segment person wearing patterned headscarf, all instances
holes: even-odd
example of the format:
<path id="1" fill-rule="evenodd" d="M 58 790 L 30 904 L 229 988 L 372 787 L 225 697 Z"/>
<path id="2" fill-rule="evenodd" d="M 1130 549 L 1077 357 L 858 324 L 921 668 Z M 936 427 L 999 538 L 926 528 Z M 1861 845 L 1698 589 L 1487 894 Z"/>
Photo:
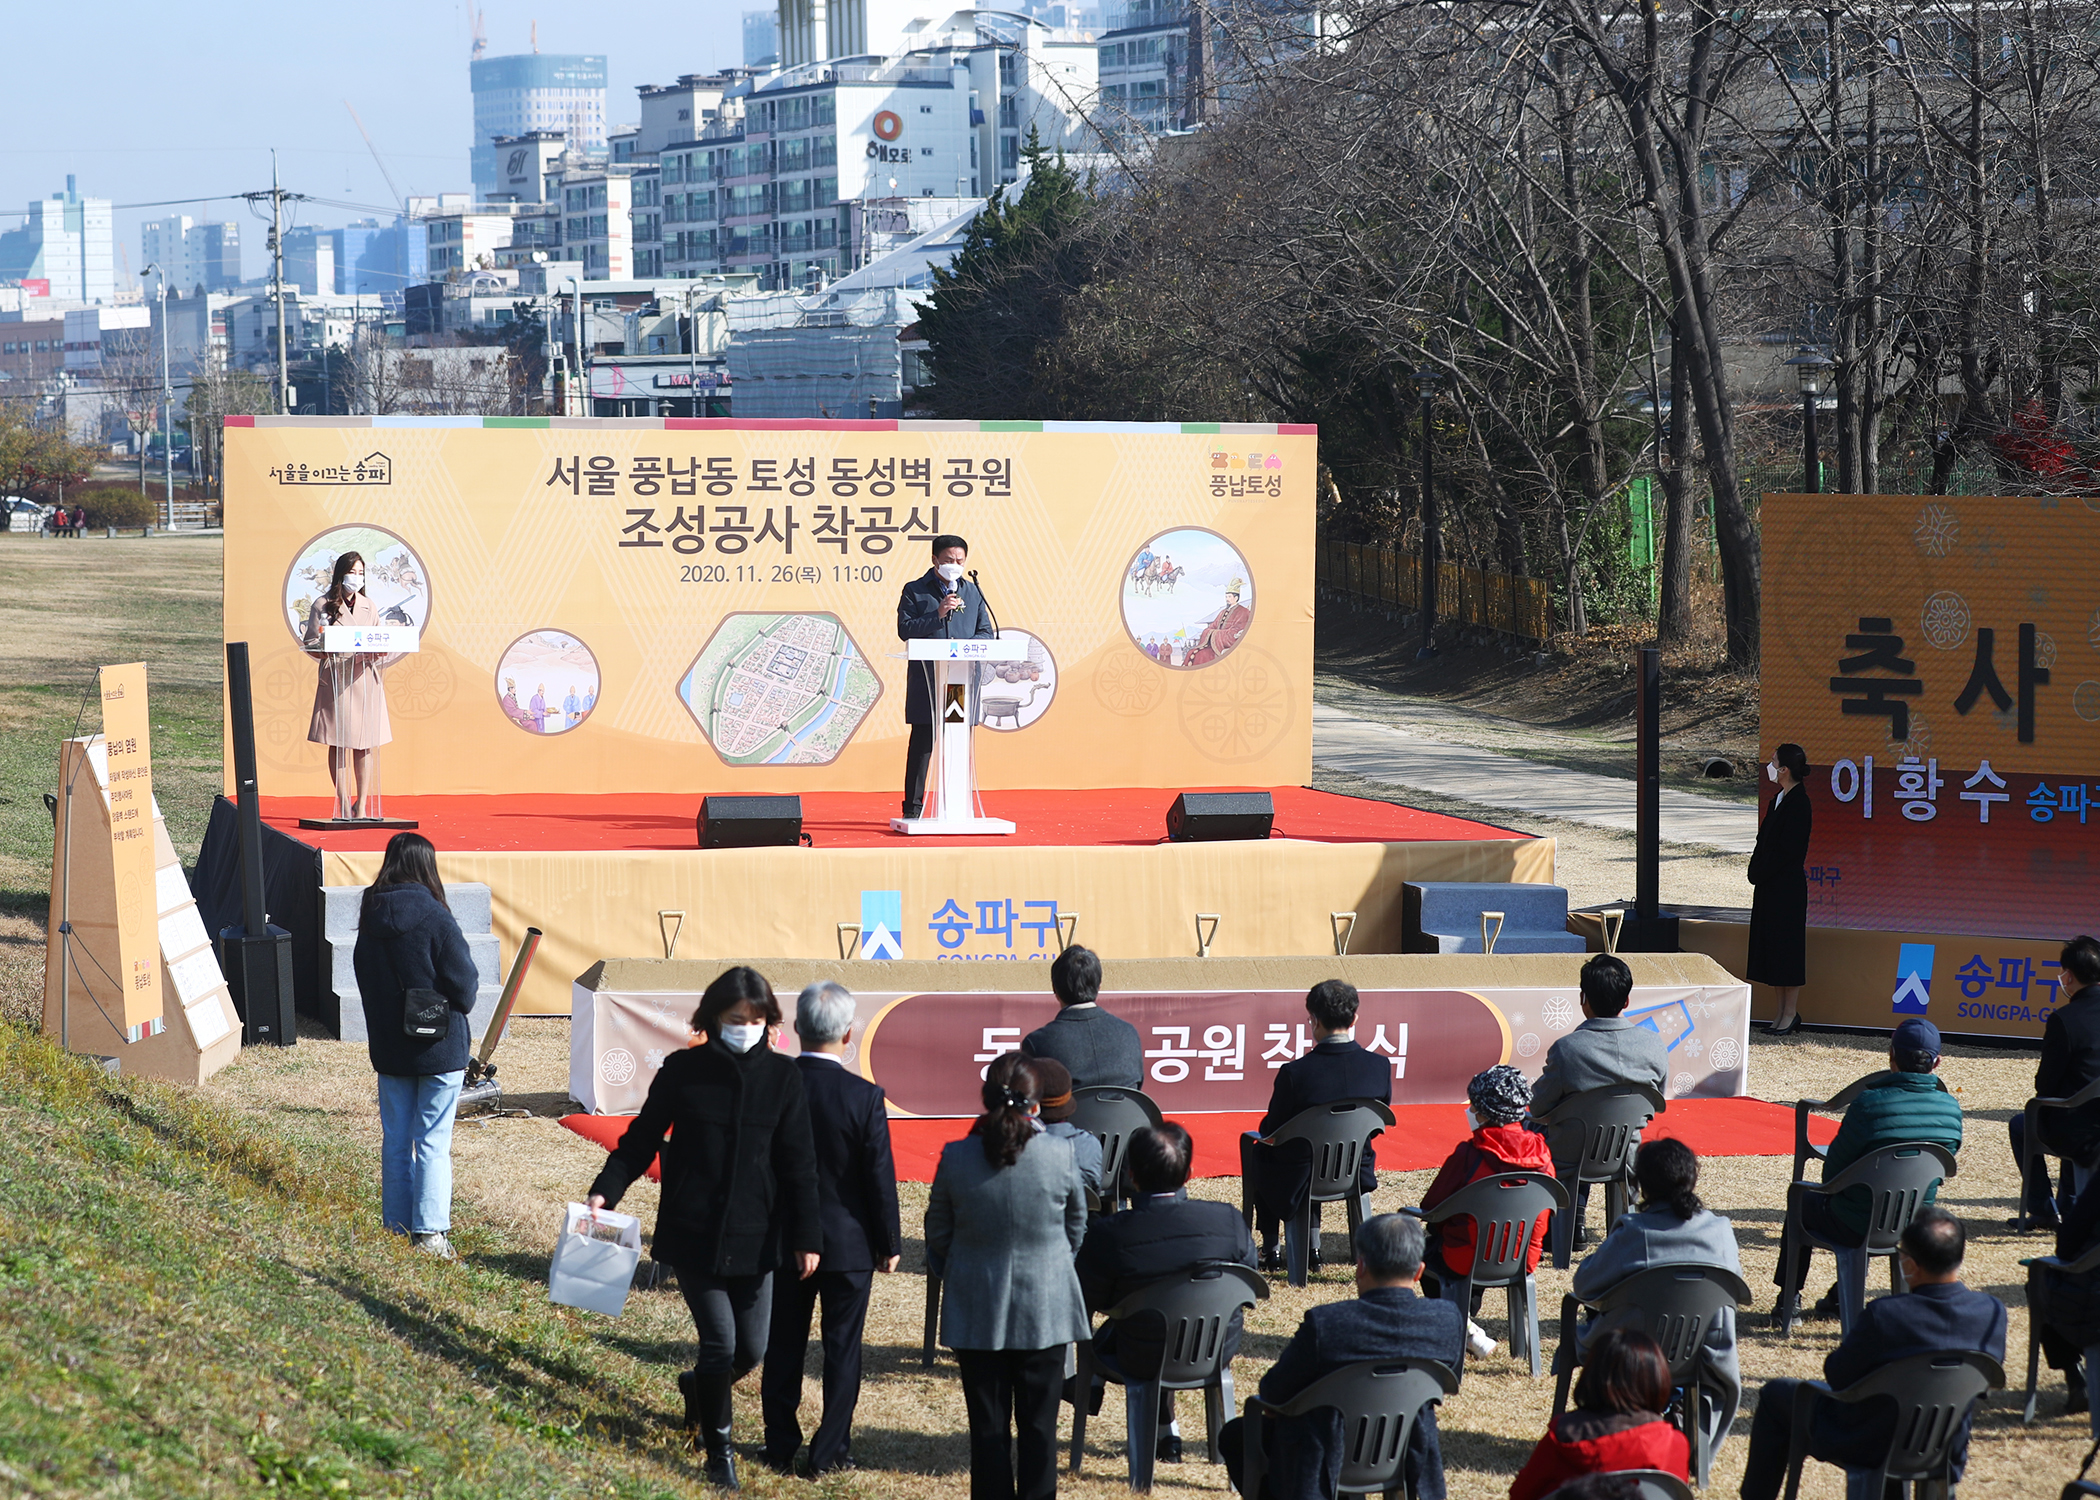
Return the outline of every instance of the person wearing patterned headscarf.
<path id="1" fill-rule="evenodd" d="M 1422 1208 L 1430 1210 L 1477 1179 L 1512 1171 L 1536 1171 L 1552 1176 L 1553 1162 L 1545 1137 L 1526 1129 L 1522 1122 L 1531 1102 L 1531 1085 L 1517 1068 L 1500 1063 L 1476 1075 L 1469 1083 L 1467 1119 L 1470 1135 L 1452 1151 L 1422 1199 Z M 1424 1275 L 1424 1291 L 1454 1299 L 1472 1267 L 1475 1253 L 1475 1225 L 1469 1217 L 1460 1216 L 1434 1227 Z M 1542 1254 L 1550 1216 L 1541 1215 L 1534 1227 L 1527 1258 L 1527 1272 L 1535 1271 Z M 1469 1325 L 1469 1343 L 1477 1355 L 1489 1352 L 1494 1345 L 1476 1325 Z M 1474 1298 L 1476 1311 L 1481 1294 L 1476 1288 Z"/>

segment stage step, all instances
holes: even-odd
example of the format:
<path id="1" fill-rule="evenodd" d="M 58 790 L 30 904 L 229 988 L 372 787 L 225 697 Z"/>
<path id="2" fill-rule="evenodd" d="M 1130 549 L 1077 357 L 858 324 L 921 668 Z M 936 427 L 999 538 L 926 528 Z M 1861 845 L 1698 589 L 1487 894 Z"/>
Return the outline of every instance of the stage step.
<path id="1" fill-rule="evenodd" d="M 1495 949 L 1497 955 L 1584 952 L 1586 940 L 1567 931 L 1568 894 L 1565 888 L 1553 884 L 1517 882 L 1408 882 L 1403 884 L 1403 951 L 1423 953 L 1482 953 L 1481 912 L 1502 911 L 1505 919 Z"/>
<path id="2" fill-rule="evenodd" d="M 335 1034 L 343 1041 L 367 1042 L 368 1035 L 353 962 L 364 886 L 324 886 L 324 939 L 328 952 L 328 980 L 336 1016 Z M 488 884 L 450 881 L 445 888 L 449 907 L 460 924 L 475 963 L 479 984 L 470 1022 L 470 1032 L 478 1037 L 491 1020 L 501 991 L 502 971 L 498 940 L 492 933 L 492 898 Z"/>

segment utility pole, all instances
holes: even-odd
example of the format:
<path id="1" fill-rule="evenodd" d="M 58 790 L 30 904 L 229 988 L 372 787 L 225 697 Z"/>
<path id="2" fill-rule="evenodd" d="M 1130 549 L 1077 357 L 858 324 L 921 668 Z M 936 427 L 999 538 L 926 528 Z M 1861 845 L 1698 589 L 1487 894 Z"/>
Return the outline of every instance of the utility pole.
<path id="1" fill-rule="evenodd" d="M 282 223 L 283 195 L 279 183 L 275 148 L 272 152 L 272 227 L 270 239 L 273 271 L 273 290 L 276 318 L 279 414 L 289 414 L 289 388 L 284 301 Z"/>

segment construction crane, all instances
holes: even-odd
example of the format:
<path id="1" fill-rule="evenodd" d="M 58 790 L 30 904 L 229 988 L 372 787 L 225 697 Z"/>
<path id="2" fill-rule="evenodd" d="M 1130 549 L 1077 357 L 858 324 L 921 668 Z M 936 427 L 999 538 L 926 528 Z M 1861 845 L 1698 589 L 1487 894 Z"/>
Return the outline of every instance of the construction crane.
<path id="1" fill-rule="evenodd" d="M 353 106 L 345 99 L 345 106 L 364 139 L 389 189 L 390 194 L 394 202 L 401 205 L 403 213 L 407 212 L 406 201 L 395 186 L 373 141 Z"/>
<path id="2" fill-rule="evenodd" d="M 468 12 L 471 35 L 471 47 L 470 60 L 479 60 L 487 50 L 487 42 L 484 11 L 481 7 L 473 7 Z"/>

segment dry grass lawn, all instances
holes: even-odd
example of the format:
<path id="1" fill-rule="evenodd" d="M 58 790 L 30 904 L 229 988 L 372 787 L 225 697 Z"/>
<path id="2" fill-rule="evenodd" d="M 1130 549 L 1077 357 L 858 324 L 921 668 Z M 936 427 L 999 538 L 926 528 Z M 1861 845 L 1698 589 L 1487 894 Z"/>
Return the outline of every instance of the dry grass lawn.
<path id="1" fill-rule="evenodd" d="M 859 1472 L 811 1485 L 776 1478 L 748 1464 L 747 1488 L 757 1495 L 952 1496 L 966 1480 L 966 1422 L 952 1357 L 924 1372 L 917 1359 L 923 1304 L 923 1184 L 903 1187 L 907 1250 L 901 1274 L 878 1278 L 866 1345 L 867 1381 L 855 1426 Z M 521 1020 L 499 1056 L 511 1104 L 532 1109 L 532 1117 L 461 1122 L 455 1148 L 459 1221 L 481 1242 L 507 1247 L 487 1256 L 525 1281 L 540 1278 L 561 1203 L 580 1194 L 602 1159 L 596 1149 L 554 1123 L 566 1096 L 567 1026 L 557 1019 Z M 2003 1123 L 2031 1091 L 2032 1054 L 1957 1047 L 1944 1066 L 1971 1122 L 1960 1173 L 1943 1198 L 1973 1229 L 1968 1281 L 2014 1305 L 2008 1375 L 2016 1387 L 2023 1378 L 2026 1343 L 2019 1257 L 2048 1252 L 2044 1239 L 2007 1232 L 2016 1178 Z M 1468 1365 L 1464 1389 L 1443 1410 L 1444 1445 L 1453 1497 L 1501 1496 L 1548 1420 L 1552 1388 L 1509 1359 L 1499 1298 L 1491 1298 L 1482 1321 L 1503 1344 L 1495 1357 Z M 281 1116 L 299 1135 L 318 1129 L 362 1144 L 376 1161 L 378 1133 L 364 1049 L 306 1036 L 293 1051 L 249 1053 L 207 1088 L 241 1110 Z M 1833 1322 L 1807 1322 L 1785 1341 L 1767 1319 L 1787 1163 L 1761 1157 L 1710 1160 L 1702 1186 L 1710 1203 L 1734 1219 L 1758 1308 L 1744 1320 L 1743 1363 L 1750 1392 L 1774 1375 L 1815 1376 L 1837 1333 Z M 1980 1418 L 1965 1494 L 1979 1500 L 2053 1493 L 2075 1470 L 2088 1442 L 2085 1418 L 2065 1417 L 2061 1383 L 2046 1385 L 2040 1419 L 2032 1429 L 2019 1426 L 2016 1392 L 1998 1396 Z M 1751 1076 L 1760 1097 L 1824 1097 L 1879 1063 L 1875 1043 L 1860 1037 L 1756 1043 Z M 675 1289 L 635 1295 L 624 1318 L 595 1323 L 605 1344 L 657 1369 L 655 1404 L 667 1420 L 676 1404 L 671 1371 L 691 1356 L 691 1327 Z M 1305 1306 L 1350 1295 L 1346 1272 L 1328 1268 L 1303 1292 L 1281 1286 L 1251 1317 L 1235 1377 L 1245 1395 L 1289 1338 Z M 1121 1397 L 1113 1390 L 1090 1429 L 1085 1476 L 1062 1481 L 1064 1493 L 1108 1497 L 1124 1491 Z M 1225 1491 L 1223 1470 L 1192 1462 L 1159 1468 L 1158 1492 Z M 1740 1480 L 1748 1430 L 1747 1410 L 1718 1459 L 1713 1493 L 1733 1494 Z M 1385 1210 L 1418 1200 L 1429 1173 L 1384 1177 L 1375 1204 Z M 1566 1277 L 1547 1262 L 1538 1279 L 1549 1350 Z M 758 1441 L 755 1376 L 739 1389 L 738 1440 L 747 1448 Z M 1842 1492 L 1836 1471 L 1811 1467 L 1804 1494 L 1835 1497 Z M 1200 1195 L 1236 1202 L 1235 1180 L 1198 1183 Z M 649 1220 L 655 1189 L 644 1182 L 626 1204 Z M 1200 1431 L 1200 1408 L 1184 1397 L 1184 1432 Z M 1829 1285 L 1829 1260 L 1820 1258 L 1811 1298 Z M 814 1414 L 818 1399 L 812 1363 L 805 1409 Z M 1341 1236 L 1330 1227 L 1328 1253 L 1342 1255 Z"/>

